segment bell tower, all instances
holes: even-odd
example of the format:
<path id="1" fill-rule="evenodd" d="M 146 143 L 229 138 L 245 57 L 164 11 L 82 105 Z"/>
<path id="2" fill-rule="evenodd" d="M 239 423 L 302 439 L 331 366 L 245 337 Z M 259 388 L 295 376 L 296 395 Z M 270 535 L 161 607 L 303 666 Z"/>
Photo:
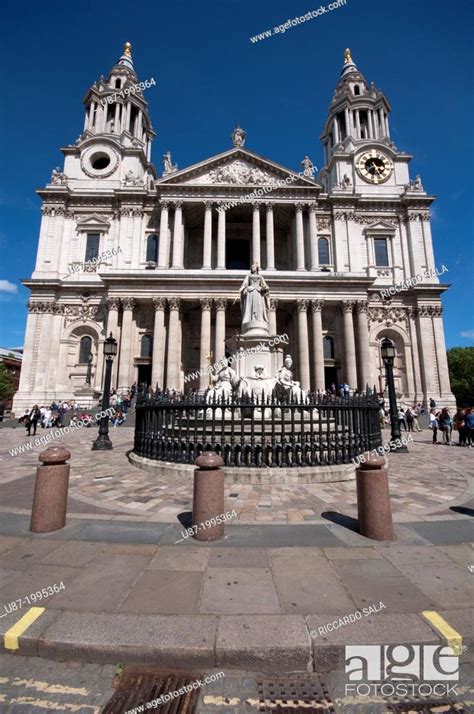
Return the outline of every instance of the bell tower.
<path id="1" fill-rule="evenodd" d="M 149 114 L 145 93 L 156 83 L 154 79 L 150 82 L 140 82 L 134 67 L 131 44 L 127 42 L 119 60 L 112 68 L 107 78 L 101 76 L 89 89 L 84 97 L 85 115 L 83 132 L 74 144 L 62 149 L 66 156 L 65 170 L 70 188 L 78 188 L 86 181 L 97 180 L 101 186 L 118 187 L 124 181 L 137 186 L 147 185 L 149 178 L 155 178 L 155 173 L 151 163 L 151 146 L 155 135 Z"/>
<path id="2" fill-rule="evenodd" d="M 374 192 L 379 194 L 403 192 L 409 182 L 408 167 L 409 155 L 398 151 L 390 137 L 389 118 L 391 107 L 386 97 L 373 83 L 369 85 L 352 58 L 350 48 L 344 51 L 344 64 L 329 109 L 323 132 L 320 137 L 323 145 L 325 167 L 320 175 L 320 179 L 328 192 L 342 190 L 347 191 L 351 188 L 359 193 Z"/>

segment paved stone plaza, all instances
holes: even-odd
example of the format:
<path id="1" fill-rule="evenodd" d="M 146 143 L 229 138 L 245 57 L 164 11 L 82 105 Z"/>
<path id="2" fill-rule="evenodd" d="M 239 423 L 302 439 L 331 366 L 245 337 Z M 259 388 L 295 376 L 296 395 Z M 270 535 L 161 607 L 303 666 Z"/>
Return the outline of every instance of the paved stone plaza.
<path id="1" fill-rule="evenodd" d="M 166 523 L 176 523 L 178 515 L 190 511 L 192 506 L 192 475 L 188 473 L 172 478 L 165 478 L 139 470 L 130 464 L 124 453 L 133 447 L 133 429 L 123 427 L 112 430 L 111 434 L 115 447 L 112 452 L 92 452 L 89 447 L 97 432 L 91 428 L 76 431 L 50 443 L 63 444 L 71 451 L 70 512 L 77 514 L 93 514 L 108 518 L 119 517 Z M 472 449 L 431 445 L 431 432 L 413 434 L 415 441 L 409 444 L 409 454 L 389 455 L 390 484 L 394 521 L 455 518 L 460 516 L 448 509 L 450 505 L 461 504 L 469 498 L 468 482 L 474 475 L 473 453 Z M 226 489 L 226 510 L 236 509 L 236 523 L 321 523 L 323 512 L 339 511 L 351 517 L 357 516 L 355 481 L 330 484 L 253 486 L 238 484 Z M 2 508 L 20 513 L 29 513 L 34 483 L 34 473 L 42 447 L 11 457 L 9 450 L 26 442 L 24 429 L 2 429 L 0 455 L 5 466 L 2 493 Z M 391 441 L 388 429 L 383 431 L 383 443 Z"/>

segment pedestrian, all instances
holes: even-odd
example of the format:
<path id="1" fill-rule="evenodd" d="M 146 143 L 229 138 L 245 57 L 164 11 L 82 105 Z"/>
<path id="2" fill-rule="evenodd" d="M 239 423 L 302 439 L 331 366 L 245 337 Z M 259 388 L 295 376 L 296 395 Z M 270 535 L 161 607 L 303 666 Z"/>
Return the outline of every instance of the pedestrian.
<path id="1" fill-rule="evenodd" d="M 32 435 L 31 434 L 31 428 L 33 428 L 33 435 L 36 435 L 38 421 L 41 419 L 41 412 L 38 405 L 36 403 L 30 412 L 28 420 L 26 423 L 26 427 L 28 436 Z"/>
<path id="2" fill-rule="evenodd" d="M 436 407 L 436 403 L 434 399 L 432 398 L 430 398 L 429 403 L 430 409 L 435 409 Z"/>
<path id="3" fill-rule="evenodd" d="M 408 430 L 409 432 L 413 432 L 413 428 L 414 416 L 412 411 L 410 407 L 408 407 L 405 412 L 405 416 L 407 424 Z"/>
<path id="4" fill-rule="evenodd" d="M 438 426 L 438 422 L 436 412 L 435 414 L 435 409 L 431 409 L 430 411 L 429 418 L 429 427 L 432 431 L 433 435 L 432 442 L 434 444 L 438 444 L 437 438 Z"/>
<path id="5" fill-rule="evenodd" d="M 402 425 L 403 425 L 404 430 L 407 431 L 407 426 L 405 418 L 405 413 L 401 407 L 399 407 L 398 410 L 398 416 L 399 426 L 400 430 Z"/>
<path id="6" fill-rule="evenodd" d="M 450 445 L 454 443 L 451 439 L 453 425 L 453 421 L 450 415 L 448 408 L 444 407 L 441 412 L 438 418 L 439 429 L 443 432 L 444 442 L 446 445 Z"/>
<path id="7" fill-rule="evenodd" d="M 458 408 L 455 415 L 453 419 L 453 430 L 458 431 L 459 437 L 458 446 L 466 446 L 466 428 L 464 418 L 465 414 L 463 408 Z"/>
<path id="8" fill-rule="evenodd" d="M 417 432 L 421 432 L 422 430 L 419 424 L 418 418 L 420 414 L 420 405 L 414 405 L 413 410 L 412 408 L 413 418 L 413 423 L 414 431 Z"/>
<path id="9" fill-rule="evenodd" d="M 464 418 L 465 427 L 466 445 L 467 447 L 472 448 L 474 441 L 474 414 L 472 408 L 468 407 L 465 411 Z"/>

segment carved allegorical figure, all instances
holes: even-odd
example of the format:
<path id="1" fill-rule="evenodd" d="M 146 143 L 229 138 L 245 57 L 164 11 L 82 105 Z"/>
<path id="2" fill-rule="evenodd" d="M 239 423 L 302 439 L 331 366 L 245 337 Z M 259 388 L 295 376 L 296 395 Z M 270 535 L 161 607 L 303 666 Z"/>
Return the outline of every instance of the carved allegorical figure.
<path id="1" fill-rule="evenodd" d="M 301 389 L 299 381 L 293 381 L 293 373 L 292 369 L 293 363 L 292 359 L 290 355 L 286 355 L 284 361 L 284 365 L 278 372 L 275 388 L 275 395 L 280 399 L 282 398 L 287 399 L 292 402 L 304 400 L 306 397 L 306 393 Z"/>
<path id="2" fill-rule="evenodd" d="M 241 310 L 242 320 L 241 325 L 242 335 L 251 330 L 259 329 L 268 335 L 269 292 L 269 289 L 263 277 L 259 273 L 259 268 L 257 262 L 251 265 L 251 271 L 244 280 L 240 289 Z"/>

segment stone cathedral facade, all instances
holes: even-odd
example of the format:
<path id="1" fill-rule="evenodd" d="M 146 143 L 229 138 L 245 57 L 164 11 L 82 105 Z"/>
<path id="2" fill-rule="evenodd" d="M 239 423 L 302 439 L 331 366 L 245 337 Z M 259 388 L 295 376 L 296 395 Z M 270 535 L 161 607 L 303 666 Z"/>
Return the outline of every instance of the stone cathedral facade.
<path id="1" fill-rule="evenodd" d="M 409 180 L 409 156 L 390 140 L 388 100 L 358 70 L 348 50 L 321 135 L 325 166 L 316 174 L 308 157 L 301 161 L 305 171 L 288 169 L 247 148 L 245 132 L 237 126 L 226 151 L 180 170 L 167 152 L 160 176 L 150 159 L 154 132 L 146 100 L 148 83 L 139 84 L 128 42 L 122 56 L 108 76 L 95 82 L 85 96 L 84 130 L 75 143 L 62 148 L 65 166 L 54 170 L 49 184 L 38 192 L 43 202 L 37 261 L 31 278 L 23 283 L 31 289 L 20 386 L 14 400 L 14 409 L 68 398 L 89 405 L 100 397 L 104 369 L 103 340 L 111 332 L 120 345 L 113 369 L 113 386 L 123 390 L 136 381 L 180 390 L 206 388 L 209 375 L 188 376 L 223 357 L 240 326 L 239 287 L 252 262 L 257 261 L 270 289 L 270 332 L 278 336 L 287 333 L 296 376 L 305 390 L 346 382 L 355 390 L 374 384 L 381 393 L 386 388 L 379 344 L 387 336 L 396 346 L 395 381 L 401 401 L 426 401 L 433 396 L 440 404 L 455 405 L 449 382 L 440 296 L 447 287 L 437 277 L 430 225 L 430 206 L 434 198 L 425 191 L 419 177 Z M 418 275 L 420 281 L 408 287 L 400 284 Z M 398 285 L 391 296 L 381 293 Z"/>

